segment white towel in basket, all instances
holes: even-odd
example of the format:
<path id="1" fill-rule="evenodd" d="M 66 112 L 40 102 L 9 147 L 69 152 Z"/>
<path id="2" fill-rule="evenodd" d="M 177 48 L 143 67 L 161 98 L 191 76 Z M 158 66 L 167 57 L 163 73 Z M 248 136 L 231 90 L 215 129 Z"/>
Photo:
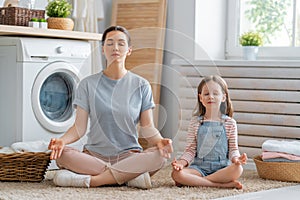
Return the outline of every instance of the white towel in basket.
<path id="1" fill-rule="evenodd" d="M 30 141 L 28 142 L 17 142 L 12 144 L 11 147 L 15 152 L 47 152 L 48 150 L 48 143 L 44 141 Z"/>
<path id="2" fill-rule="evenodd" d="M 15 151 L 10 147 L 0 147 L 0 153 L 3 154 L 8 154 L 15 153 Z"/>
<path id="3" fill-rule="evenodd" d="M 300 141 L 295 141 L 277 140 L 266 140 L 262 145 L 262 149 L 263 151 L 278 152 L 286 153 L 295 155 L 300 156 Z"/>

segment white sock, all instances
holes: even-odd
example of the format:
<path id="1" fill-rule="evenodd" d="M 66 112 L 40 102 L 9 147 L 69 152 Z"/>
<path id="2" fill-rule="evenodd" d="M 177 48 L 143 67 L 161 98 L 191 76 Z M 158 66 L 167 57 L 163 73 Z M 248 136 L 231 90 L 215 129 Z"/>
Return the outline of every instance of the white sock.
<path id="1" fill-rule="evenodd" d="M 147 172 L 143 174 L 142 174 L 131 180 L 127 182 L 127 186 L 132 187 L 134 187 L 144 189 L 148 189 L 152 187 L 151 179 L 149 173 Z"/>
<path id="2" fill-rule="evenodd" d="M 75 173 L 68 170 L 58 170 L 54 176 L 53 181 L 55 185 L 68 187 L 85 187 L 89 188 L 90 186 L 90 182 L 91 176 L 89 175 L 84 175 Z"/>

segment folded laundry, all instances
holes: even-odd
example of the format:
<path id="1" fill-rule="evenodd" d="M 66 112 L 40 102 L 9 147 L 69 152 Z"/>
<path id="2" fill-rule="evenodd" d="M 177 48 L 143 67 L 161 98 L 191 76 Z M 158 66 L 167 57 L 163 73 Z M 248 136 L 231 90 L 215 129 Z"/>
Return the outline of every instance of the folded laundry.
<path id="1" fill-rule="evenodd" d="M 30 141 L 28 142 L 17 142 L 12 144 L 11 147 L 15 152 L 47 152 L 48 150 L 48 143 L 44 141 Z"/>
<path id="2" fill-rule="evenodd" d="M 291 154 L 295 155 L 300 156 L 300 141 L 296 141 L 278 140 L 266 140 L 262 145 L 262 150 L 264 151 L 279 152 Z"/>
<path id="3" fill-rule="evenodd" d="M 269 152 L 265 151 L 263 152 L 262 153 L 262 158 L 263 160 L 267 159 L 278 158 L 283 158 L 296 161 L 300 161 L 300 156 L 284 153 L 278 152 Z"/>
<path id="4" fill-rule="evenodd" d="M 268 159 L 265 159 L 262 161 L 267 162 L 281 162 L 296 163 L 300 163 L 300 160 L 296 161 L 298 160 L 291 160 L 284 158 L 272 158 Z"/>

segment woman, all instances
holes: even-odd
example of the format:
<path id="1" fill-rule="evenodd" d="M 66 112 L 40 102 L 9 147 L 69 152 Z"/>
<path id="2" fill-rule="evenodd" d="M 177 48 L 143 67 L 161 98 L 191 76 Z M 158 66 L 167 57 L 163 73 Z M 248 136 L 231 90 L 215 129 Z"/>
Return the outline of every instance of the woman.
<path id="1" fill-rule="evenodd" d="M 130 55 L 132 51 L 130 44 L 130 36 L 128 32 L 124 27 L 118 26 L 111 26 L 103 33 L 102 42 L 102 51 L 106 58 L 107 64 L 106 69 L 99 73 L 90 76 L 82 80 L 78 87 L 73 104 L 77 108 L 75 123 L 61 138 L 53 138 L 49 144 L 49 149 L 52 150 L 50 158 L 56 160 L 58 166 L 64 169 L 57 172 L 53 179 L 55 184 L 61 186 L 92 187 L 115 184 L 122 184 L 127 183 L 128 186 L 143 188 L 151 188 L 150 176 L 163 167 L 166 159 L 170 157 L 170 153 L 173 151 L 170 139 L 162 138 L 158 130 L 154 127 L 152 117 L 152 110 L 154 106 L 150 84 L 143 78 L 126 70 L 125 63 L 126 57 Z M 80 139 L 86 133 L 88 118 L 90 118 L 90 129 L 88 135 L 88 141 L 82 152 L 66 146 Z M 138 122 L 140 127 L 139 131 L 139 135 L 146 138 L 149 144 L 154 146 L 143 151 L 138 142 L 138 132 L 137 128 Z"/>

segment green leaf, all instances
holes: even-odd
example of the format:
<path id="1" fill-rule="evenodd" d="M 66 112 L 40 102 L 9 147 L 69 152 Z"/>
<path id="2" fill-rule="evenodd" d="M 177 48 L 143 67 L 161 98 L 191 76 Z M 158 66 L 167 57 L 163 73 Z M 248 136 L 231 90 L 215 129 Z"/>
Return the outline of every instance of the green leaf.
<path id="1" fill-rule="evenodd" d="M 249 31 L 251 32 L 247 32 L 241 35 L 240 40 L 240 44 L 243 46 L 261 46 L 263 42 L 262 39 L 261 35 L 259 33 L 253 32 Z"/>
<path id="2" fill-rule="evenodd" d="M 39 20 L 36 18 L 31 18 L 30 21 L 34 22 L 38 22 Z"/>
<path id="3" fill-rule="evenodd" d="M 71 13 L 72 9 L 72 5 L 66 0 L 53 0 L 49 2 L 46 8 L 46 12 L 47 16 L 52 17 L 61 17 L 65 18 L 69 16 Z"/>

